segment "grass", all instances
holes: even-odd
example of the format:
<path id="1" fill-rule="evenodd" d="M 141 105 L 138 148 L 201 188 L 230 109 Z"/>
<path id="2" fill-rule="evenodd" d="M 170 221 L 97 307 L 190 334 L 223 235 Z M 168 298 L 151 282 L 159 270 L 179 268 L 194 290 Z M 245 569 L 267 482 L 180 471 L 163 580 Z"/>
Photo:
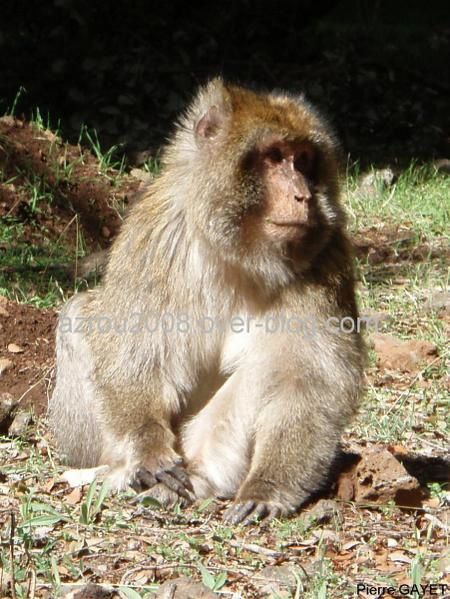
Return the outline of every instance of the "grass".
<path id="1" fill-rule="evenodd" d="M 374 184 L 365 192 L 358 193 L 358 170 L 354 167 L 347 177 L 346 185 L 347 209 L 350 215 L 352 229 L 357 230 L 378 225 L 382 222 L 401 224 L 416 234 L 418 238 L 422 236 L 449 235 L 450 211 L 448 199 L 450 195 L 450 180 L 448 176 L 438 173 L 434 167 L 422 166 L 412 163 L 408 169 L 402 172 L 392 186 L 386 187 L 381 179 L 374 175 Z"/>
<path id="2" fill-rule="evenodd" d="M 95 130 L 90 131 L 86 126 L 82 126 L 77 144 L 81 145 L 87 141 L 87 145 L 98 161 L 100 173 L 107 177 L 113 184 L 123 174 L 125 167 L 125 155 L 118 159 L 117 156 L 120 151 L 121 147 L 120 145 L 113 145 L 106 151 L 102 149 L 97 133 Z"/>
<path id="3" fill-rule="evenodd" d="M 436 344 L 441 359 L 438 364 L 424 368 L 414 380 L 409 382 L 407 388 L 396 391 L 389 385 L 385 386 L 374 385 L 369 381 L 366 400 L 352 430 L 355 436 L 385 443 L 407 443 L 420 449 L 431 432 L 438 430 L 444 435 L 449 435 L 448 411 L 450 404 L 445 386 L 445 363 L 449 356 L 447 333 L 444 322 L 433 312 L 426 309 L 426 303 L 432 294 L 449 289 L 449 269 L 448 262 L 450 207 L 450 179 L 437 173 L 433 168 L 413 166 L 401 174 L 390 188 L 375 179 L 374 187 L 360 193 L 355 175 L 348 177 L 346 194 L 352 232 L 393 230 L 387 241 L 394 253 L 392 264 L 371 264 L 366 260 L 359 260 L 358 268 L 362 282 L 359 295 L 361 310 L 389 313 L 389 323 L 384 325 L 382 331 L 404 339 L 423 339 Z M 424 259 L 419 261 L 407 258 L 421 244 L 425 246 Z M 371 365 L 375 358 L 371 353 Z"/>
<path id="4" fill-rule="evenodd" d="M 79 142 L 87 144 L 88 150 L 79 147 L 79 156 L 74 156 L 73 148 L 68 158 L 68 147 L 58 138 L 58 131 L 52 132 L 48 130 L 49 116 L 45 121 L 38 109 L 34 112 L 32 127 L 42 134 L 42 139 L 50 142 L 47 159 L 54 148 L 56 158 L 48 159 L 48 171 L 41 175 L 33 171 L 33 165 L 25 160 L 17 168 L 14 176 L 10 176 L 11 165 L 6 172 L 0 162 L 0 183 L 17 198 L 0 219 L 0 293 L 19 303 L 29 303 L 39 307 L 55 307 L 77 288 L 78 283 L 73 281 L 74 264 L 88 252 L 78 215 L 71 213 L 66 198 L 67 189 L 76 188 L 79 183 L 85 183 L 90 180 L 76 170 L 85 163 L 86 152 L 91 152 L 97 160 L 98 167 L 97 180 L 100 178 L 107 182 L 107 186 L 116 187 L 124 174 L 125 157 L 116 158 L 120 147 L 115 146 L 103 152 L 96 133 L 82 126 Z M 119 215 L 122 209 L 121 198 L 112 192 L 110 205 Z M 12 116 L 22 90 L 20 90 L 9 112 Z M 1 144 L 7 157 L 9 149 L 8 139 Z M 59 208 L 68 207 L 67 215 L 61 215 Z M 148 164 L 147 170 L 155 169 L 157 164 Z"/>
<path id="5" fill-rule="evenodd" d="M 0 222 L 0 245 L 3 249 L 0 253 L 0 294 L 20 303 L 28 303 L 41 308 L 47 308 L 55 306 L 65 299 L 68 286 L 73 285 L 68 268 L 75 258 L 75 254 L 83 255 L 82 250 L 69 248 L 63 243 L 45 238 L 45 230 L 38 229 L 39 233 L 45 240 L 38 245 L 24 238 L 24 224 L 15 218 L 2 218 Z"/>

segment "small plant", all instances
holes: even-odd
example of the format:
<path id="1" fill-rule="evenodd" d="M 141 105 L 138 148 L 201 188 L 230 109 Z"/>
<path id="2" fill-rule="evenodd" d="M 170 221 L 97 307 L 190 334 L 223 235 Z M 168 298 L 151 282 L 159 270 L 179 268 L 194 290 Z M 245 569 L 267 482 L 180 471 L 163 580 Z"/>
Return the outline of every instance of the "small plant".
<path id="1" fill-rule="evenodd" d="M 91 150 L 99 162 L 100 170 L 107 177 L 112 180 L 118 177 L 123 173 L 125 166 L 125 159 L 124 155 L 119 161 L 114 157 L 120 149 L 122 145 L 113 145 L 105 152 L 102 151 L 100 142 L 96 131 L 89 132 L 89 130 L 86 126 L 82 126 L 78 142 L 80 145 L 84 139 L 87 139 Z M 107 172 L 113 169 L 117 171 L 112 179 Z"/>
<path id="2" fill-rule="evenodd" d="M 220 591 L 227 582 L 227 576 L 226 572 L 220 572 L 216 577 L 210 572 L 201 564 L 199 564 L 198 567 L 202 577 L 202 581 L 204 585 L 214 592 L 215 591 Z"/>
<path id="3" fill-rule="evenodd" d="M 21 86 L 20 86 L 14 98 L 13 102 L 11 106 L 7 111 L 7 115 L 12 116 L 14 116 L 16 111 L 17 105 L 22 95 L 23 95 L 27 92 L 26 91 L 25 87 Z"/>
<path id="4" fill-rule="evenodd" d="M 104 500 L 109 490 L 109 483 L 105 480 L 100 487 L 96 500 L 94 502 L 94 498 L 97 490 L 97 481 L 94 480 L 90 485 L 85 500 L 81 506 L 80 523 L 87 525 L 94 524 L 96 517 L 100 512 L 102 508 Z"/>

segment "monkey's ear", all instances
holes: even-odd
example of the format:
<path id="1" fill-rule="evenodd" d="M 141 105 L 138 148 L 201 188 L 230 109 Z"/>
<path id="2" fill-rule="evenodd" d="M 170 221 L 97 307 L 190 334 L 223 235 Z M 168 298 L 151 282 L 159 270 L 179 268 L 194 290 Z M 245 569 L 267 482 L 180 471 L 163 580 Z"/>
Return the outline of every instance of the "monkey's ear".
<path id="1" fill-rule="evenodd" d="M 212 139 L 218 134 L 224 121 L 223 116 L 217 106 L 211 106 L 195 125 L 195 134 L 197 138 Z"/>
<path id="2" fill-rule="evenodd" d="M 196 140 L 200 143 L 214 139 L 225 129 L 231 113 L 230 95 L 222 79 L 216 78 L 208 83 L 205 87 L 201 89 L 194 104 L 197 104 L 195 112 L 199 115 L 194 124 L 194 132 Z"/>

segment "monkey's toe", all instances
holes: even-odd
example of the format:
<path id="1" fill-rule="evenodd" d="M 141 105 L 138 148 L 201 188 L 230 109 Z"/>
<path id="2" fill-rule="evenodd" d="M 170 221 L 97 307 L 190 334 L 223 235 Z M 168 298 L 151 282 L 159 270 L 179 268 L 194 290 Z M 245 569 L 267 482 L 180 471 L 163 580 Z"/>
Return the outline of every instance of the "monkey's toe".
<path id="1" fill-rule="evenodd" d="M 145 490 L 132 499 L 133 503 L 143 502 L 148 498 L 156 500 L 163 508 L 174 508 L 177 504 L 183 507 L 187 507 L 192 501 L 192 499 L 184 497 L 166 486 L 164 483 L 156 483 L 153 487 Z"/>
<path id="2" fill-rule="evenodd" d="M 158 482 L 156 478 L 150 471 L 145 468 L 139 468 L 135 473 L 130 483 L 131 488 L 138 493 L 140 493 L 145 490 L 153 487 Z"/>
<path id="3" fill-rule="evenodd" d="M 177 503 L 183 505 L 187 505 L 193 502 L 195 498 L 194 491 L 190 480 L 184 468 L 176 463 L 168 468 L 161 469 L 154 473 L 144 467 L 138 468 L 130 484 L 130 485 L 142 498 L 151 497 L 155 499 L 165 507 L 171 507 Z"/>
<path id="4" fill-rule="evenodd" d="M 195 499 L 192 484 L 185 470 L 180 466 L 173 466 L 171 469 L 159 471 L 155 475 L 157 480 L 168 488 L 182 497 L 190 503 Z"/>
<path id="5" fill-rule="evenodd" d="M 288 512 L 280 505 L 250 500 L 248 501 L 235 503 L 224 513 L 223 520 L 229 524 L 236 525 L 238 524 L 247 525 L 253 524 L 259 521 L 264 520 L 268 521 L 286 514 Z"/>

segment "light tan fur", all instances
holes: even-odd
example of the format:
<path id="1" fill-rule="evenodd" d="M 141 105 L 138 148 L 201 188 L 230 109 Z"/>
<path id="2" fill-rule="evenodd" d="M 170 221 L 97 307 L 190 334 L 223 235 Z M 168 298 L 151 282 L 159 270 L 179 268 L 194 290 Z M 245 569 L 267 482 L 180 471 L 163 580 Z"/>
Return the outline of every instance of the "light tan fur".
<path id="1" fill-rule="evenodd" d="M 166 150 L 161 172 L 138 204 L 134 206 L 112 248 L 103 284 L 91 293 L 75 296 L 62 311 L 57 339 L 57 382 L 50 406 L 50 422 L 61 449 L 73 465 L 88 467 L 108 463 L 115 486 L 144 488 L 166 504 L 212 494 L 236 499 L 226 517 L 231 523 L 293 512 L 326 480 L 341 434 L 356 408 L 361 386 L 363 348 L 358 334 L 329 329 L 327 318 L 356 317 L 351 257 L 339 196 L 335 141 L 322 120 L 304 100 L 284 93 L 259 94 L 215 80 L 199 90 Z M 284 155 L 280 165 L 264 152 L 278 143 L 288 157 L 306 144 L 317 159 L 314 168 L 299 174 Z M 267 329 L 268 320 L 303 317 L 313 317 L 317 331 L 313 335 Z M 187 323 L 187 330 L 163 331 L 162 321 L 172 315 L 177 323 Z M 299 223 L 283 227 L 263 224 L 281 218 L 298 214 Z M 290 189 L 302 207 L 287 210 Z M 98 330 L 101 318 L 110 323 L 110 330 Z M 74 332 L 76 318 L 82 318 L 81 332 Z M 154 315 L 154 327 L 142 325 Z M 180 461 L 184 462 L 189 480 L 185 479 Z"/>

